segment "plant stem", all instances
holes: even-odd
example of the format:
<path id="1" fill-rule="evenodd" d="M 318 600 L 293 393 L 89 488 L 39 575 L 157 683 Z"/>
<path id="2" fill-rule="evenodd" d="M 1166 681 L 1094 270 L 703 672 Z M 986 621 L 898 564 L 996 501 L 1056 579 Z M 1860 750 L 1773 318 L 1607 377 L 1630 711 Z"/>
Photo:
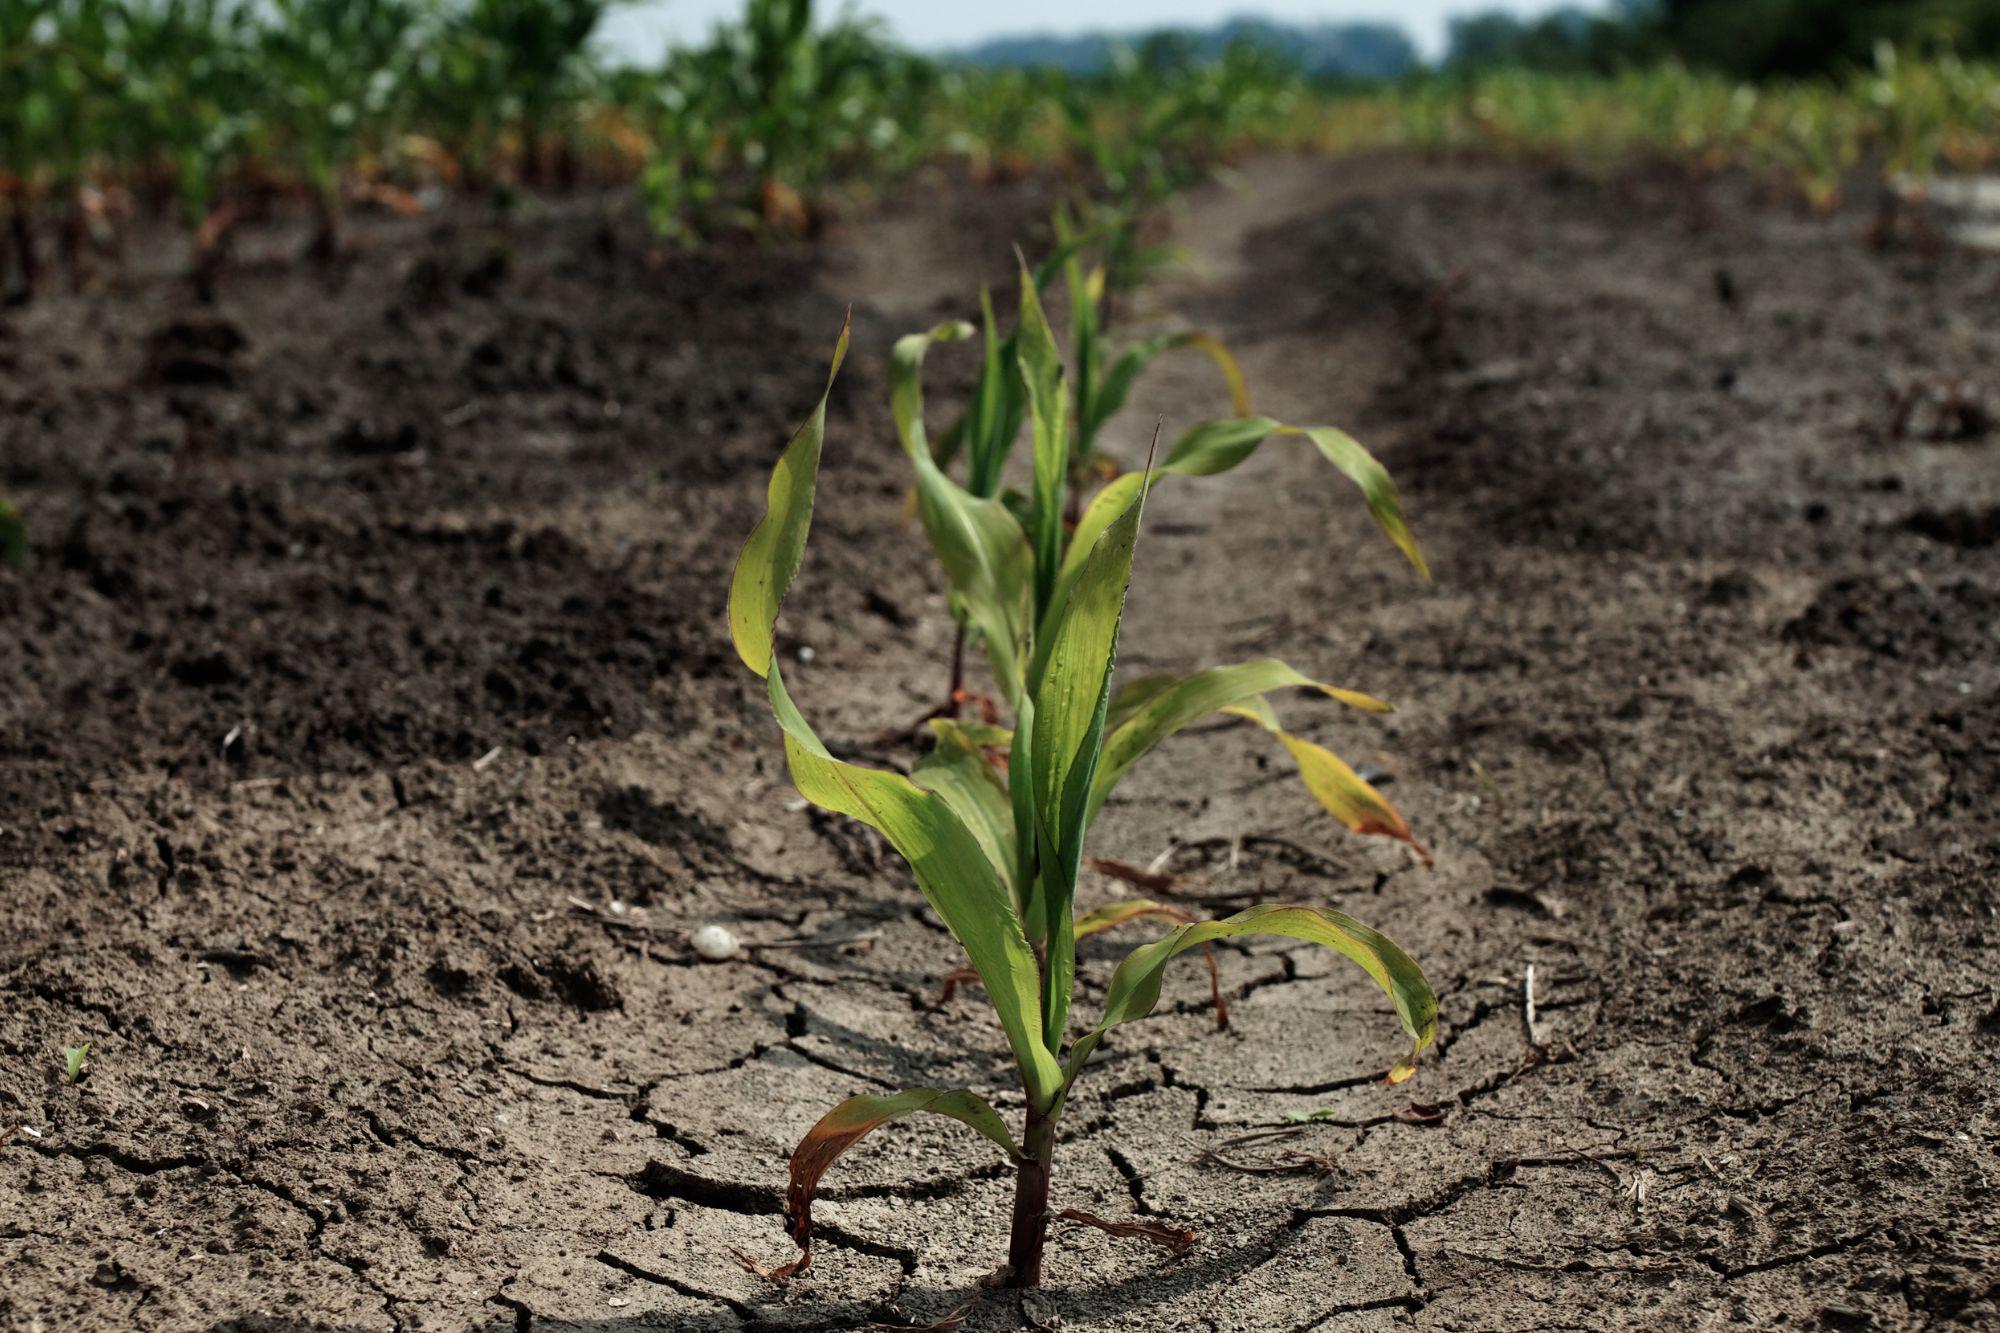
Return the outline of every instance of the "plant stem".
<path id="1" fill-rule="evenodd" d="M 967 628 L 963 621 L 958 621 L 956 626 L 953 652 L 951 660 L 949 686 L 946 701 L 946 716 L 957 720 L 961 715 L 961 697 L 964 686 L 964 657 L 966 644 Z"/>
<path id="2" fill-rule="evenodd" d="M 1048 1204 L 1056 1121 L 1029 1105 L 1022 1159 L 1018 1167 L 1009 1254 L 1009 1285 L 1020 1289 L 1040 1286 L 1049 1215 Z"/>

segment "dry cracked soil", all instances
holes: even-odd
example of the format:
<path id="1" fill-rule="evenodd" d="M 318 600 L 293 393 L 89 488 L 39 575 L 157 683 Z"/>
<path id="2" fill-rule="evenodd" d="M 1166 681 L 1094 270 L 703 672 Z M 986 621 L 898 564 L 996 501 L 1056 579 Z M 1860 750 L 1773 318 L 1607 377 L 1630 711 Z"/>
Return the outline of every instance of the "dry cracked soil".
<path id="1" fill-rule="evenodd" d="M 813 247 L 655 259 L 622 207 L 547 205 L 516 218 L 370 222 L 338 271 L 250 253 L 211 309 L 188 305 L 165 254 L 91 293 L 8 314 L 0 340 L 0 486 L 29 517 L 33 560 L 0 582 L 0 1135 L 0 1305 L 5 1329 L 817 1329 L 877 1327 L 1271 1330 L 1992 1326 L 1999 1321 L 2000 841 L 1999 260 L 1866 249 L 1858 216 L 1804 217 L 1741 181 L 1378 159 L 1249 161 L 1181 201 L 1166 224 L 1188 261 L 1122 312 L 1126 328 L 1206 327 L 1240 351 L 1260 411 L 1355 430 L 1397 474 L 1437 580 L 1418 583 L 1314 454 L 1274 444 L 1229 477 L 1160 489 L 1139 560 L 1123 667 L 1162 671 L 1269 654 L 1398 703 L 1385 719 L 1285 701 L 1297 728 L 1380 772 L 1438 864 L 1343 834 L 1242 726 L 1196 727 L 1139 769 L 1101 822 L 1100 854 L 1163 867 L 1192 909 L 1278 898 L 1339 907 L 1389 930 L 1422 962 L 1442 998 L 1441 1039 L 1412 1083 L 1383 1086 L 1397 1030 L 1365 977 L 1310 947 L 1238 940 L 1218 952 L 1233 1024 L 1217 1032 L 1195 960 L 1173 974 L 1158 1016 L 1118 1032 L 1082 1082 L 1056 1161 L 1057 1204 L 1192 1228 L 1182 1255 L 1059 1223 L 1046 1290 L 1025 1298 L 979 1286 L 1001 1260 L 1011 1180 L 984 1143 L 949 1122 L 907 1122 L 870 1138 L 830 1175 L 814 1267 L 780 1288 L 737 1261 L 783 1259 L 786 1152 L 824 1107 L 853 1092 L 934 1083 L 1008 1093 L 1004 1044 L 976 989 L 939 999 L 954 949 L 878 841 L 796 802 L 758 689 L 733 658 L 719 611 L 774 454 L 814 397 L 843 307 L 854 305 L 855 350 L 836 392 L 814 543 L 782 628 L 794 692 L 844 753 L 907 766 L 896 732 L 940 694 L 951 621 L 905 505 L 883 380 L 893 337 L 974 306 L 1043 213 L 1043 187 L 912 189 Z M 1165 359 L 1111 433 L 1115 454 L 1224 407 L 1207 363 Z M 702 963 L 688 936 L 716 922 L 747 943 L 736 961 Z M 937 411 L 974 373 L 963 347 L 934 354 Z M 1127 937 L 1086 946 L 1086 1014 Z M 86 1076 L 64 1082 L 62 1048 L 89 1042 Z"/>

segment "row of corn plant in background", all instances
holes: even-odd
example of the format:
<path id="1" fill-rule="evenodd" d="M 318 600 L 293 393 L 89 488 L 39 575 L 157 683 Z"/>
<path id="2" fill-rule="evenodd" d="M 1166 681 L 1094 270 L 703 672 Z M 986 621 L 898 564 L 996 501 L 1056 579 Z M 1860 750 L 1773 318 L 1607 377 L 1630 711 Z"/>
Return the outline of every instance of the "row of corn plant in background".
<path id="1" fill-rule="evenodd" d="M 983 69 L 932 60 L 896 46 L 877 25 L 851 18 L 817 23 L 811 0 L 747 0 L 742 18 L 651 68 L 607 66 L 591 46 L 606 0 L 0 0 L 0 197 L 10 290 L 26 293 L 48 248 L 33 233 L 46 228 L 74 273 L 85 250 L 117 246 L 122 213 L 176 210 L 194 242 L 198 277 L 241 216 L 286 193 L 308 200 L 318 220 L 312 250 L 336 249 L 341 202 L 357 195 L 407 209 L 427 188 L 642 181 L 653 218 L 667 235 L 694 241 L 723 228 L 809 231 L 825 198 L 856 181 L 875 185 L 925 163 L 960 161 L 984 179 L 1049 165 L 1072 170 L 1134 214 L 1199 176 L 1210 162 L 1263 146 L 1338 151 L 1397 145 L 1433 151 L 1495 151 L 1615 161 L 1643 152 L 1710 169 L 1730 162 L 1772 171 L 1827 205 L 1855 168 L 1871 164 L 1892 175 L 1981 170 L 2000 158 L 2000 69 L 1944 56 L 1913 59 L 1885 48 L 1873 66 L 1837 79 L 1753 87 L 1670 64 L 1604 77 L 1510 71 L 1433 76 L 1373 89 L 1315 83 L 1271 51 L 1240 43 L 1215 60 L 1148 61 L 1126 52 L 1100 73 Z"/>
<path id="2" fill-rule="evenodd" d="M 1146 900 L 1115 902 L 1078 914 L 1075 900 L 1087 839 L 1110 793 L 1161 742 L 1203 717 L 1224 713 L 1263 727 L 1290 753 L 1309 792 L 1350 830 L 1401 839 L 1425 857 L 1399 812 L 1333 753 L 1285 730 L 1268 696 L 1306 689 L 1368 713 L 1388 709 L 1376 697 L 1320 683 L 1276 658 L 1113 683 L 1118 640 L 1143 513 L 1156 487 L 1230 470 L 1273 437 L 1310 443 L 1360 488 L 1372 515 L 1421 573 L 1425 568 L 1389 477 L 1360 444 L 1335 428 L 1298 428 L 1248 414 L 1234 360 L 1213 346 L 1242 415 L 1191 427 L 1155 466 L 1115 476 L 1086 442 L 1166 342 L 1148 340 L 1113 361 L 1080 345 L 1095 329 L 1104 271 L 1083 265 L 1075 238 L 1035 272 L 1022 265 L 1017 326 L 1002 339 L 989 293 L 982 298 L 982 329 L 957 321 L 899 339 L 891 360 L 892 419 L 915 474 L 918 513 L 941 567 L 961 630 L 982 652 L 997 697 L 986 720 L 932 719 L 932 747 L 907 776 L 837 760 L 812 730 L 782 677 L 772 638 L 783 599 L 803 559 L 825 431 L 825 396 L 788 445 L 769 482 L 766 513 L 739 557 L 728 600 L 731 633 L 743 662 L 765 682 L 796 787 L 811 803 L 869 824 L 909 863 L 919 888 L 960 943 L 1013 1051 L 1027 1111 L 1018 1139 L 986 1099 L 971 1090 L 920 1089 L 850 1098 L 818 1120 L 792 1155 L 788 1226 L 801 1254 L 776 1275 L 793 1275 L 811 1262 L 812 1204 L 822 1175 L 841 1154 L 878 1126 L 922 1110 L 958 1119 L 997 1144 L 1017 1172 L 1007 1271 L 1016 1286 L 1041 1281 L 1056 1131 L 1078 1075 L 1109 1031 L 1153 1011 L 1166 964 L 1182 953 L 1234 935 L 1268 934 L 1322 944 L 1352 959 L 1388 994 L 1412 1047 L 1388 1077 L 1400 1081 L 1435 1034 L 1437 1001 L 1414 962 L 1386 936 L 1341 913 L 1308 906 L 1258 906 L 1214 922 Z M 933 447 L 925 426 L 921 370 L 930 347 L 984 335 L 983 369 L 949 449 Z M 1071 1032 L 1079 938 L 1145 918 L 1175 923 L 1164 936 L 1133 951 L 1112 973 L 1098 1020 Z M 1075 374 L 1066 367 L 1044 310 L 1041 290 L 1063 273 L 1072 299 Z M 1001 490 L 1005 462 L 1024 426 L 1031 453 L 1026 493 Z M 827 389 L 847 348 L 843 328 Z M 1109 476 L 1085 504 L 1076 498 Z M 961 455 L 965 481 L 949 475 Z"/>
<path id="3" fill-rule="evenodd" d="M 1753 86 L 1672 63 L 1605 76 L 1500 69 L 1463 78 L 1441 78 L 1318 104 L 1293 129 L 1299 147 L 1335 152 L 1402 146 L 1430 153 L 1483 152 L 1558 159 L 1587 166 L 1614 167 L 1638 157 L 1675 162 L 1704 175 L 1726 167 L 1748 168 L 1791 186 L 1816 207 L 1832 208 L 1856 172 L 1871 168 L 1881 179 L 1984 171 L 2000 163 L 2000 67 L 1941 56 L 1915 60 L 1885 46 L 1872 66 L 1839 78 Z"/>
<path id="4" fill-rule="evenodd" d="M 660 231 L 688 241 L 737 226 L 792 234 L 810 229 L 819 204 L 841 181 L 886 181 L 922 163 L 961 160 L 985 177 L 1056 162 L 1102 171 L 1114 196 L 1159 198 L 1255 107 L 1253 65 L 1228 61 L 1138 77 L 1130 70 L 1093 77 L 952 67 L 899 48 L 871 21 L 817 22 L 812 0 L 747 0 L 740 22 L 718 25 L 708 42 L 671 51 L 658 68 L 607 67 L 591 45 L 607 0 L 0 0 L 0 207 L 7 215 L 8 284 L 17 297 L 30 290 L 49 248 L 31 233 L 48 229 L 73 274 L 87 249 L 122 244 L 121 216 L 176 211 L 194 243 L 196 277 L 205 279 L 238 220 L 286 194 L 307 200 L 317 221 L 311 253 L 335 251 L 342 203 L 355 198 L 412 209 L 425 189 L 505 187 L 638 181 Z"/>

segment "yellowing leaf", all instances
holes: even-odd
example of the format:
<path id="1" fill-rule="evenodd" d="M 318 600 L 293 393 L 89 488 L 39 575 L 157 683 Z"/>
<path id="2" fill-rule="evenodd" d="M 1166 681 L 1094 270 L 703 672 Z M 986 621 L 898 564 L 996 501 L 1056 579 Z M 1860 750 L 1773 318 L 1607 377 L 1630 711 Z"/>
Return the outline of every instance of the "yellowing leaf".
<path id="1" fill-rule="evenodd" d="M 1183 677 L 1156 677 L 1141 683 L 1147 694 L 1135 705 L 1129 685 L 1114 702 L 1113 709 L 1121 714 L 1120 724 L 1108 734 L 1094 781 L 1089 811 L 1092 817 L 1125 774 L 1159 743 L 1206 714 L 1227 709 L 1281 688 L 1305 688 L 1319 691 L 1350 706 L 1370 712 L 1389 712 L 1389 706 L 1372 696 L 1328 686 L 1305 676 L 1278 659 L 1262 659 L 1234 666 L 1213 668 Z"/>
<path id="2" fill-rule="evenodd" d="M 1427 867 L 1434 863 L 1430 852 L 1414 838 L 1405 820 L 1381 794 L 1329 750 L 1282 730 L 1272 710 L 1261 699 L 1221 710 L 1253 721 L 1280 740 L 1292 756 L 1309 791 L 1324 808 L 1354 833 L 1392 837 L 1409 845 Z"/>
<path id="3" fill-rule="evenodd" d="M 1416 964 L 1389 938 L 1343 913 L 1303 906 L 1260 905 L 1222 920 L 1183 925 L 1160 940 L 1134 950 L 1118 967 L 1110 981 L 1102 1021 L 1074 1045 L 1065 1064 L 1065 1091 L 1106 1033 L 1115 1026 L 1147 1016 L 1157 1003 L 1165 964 L 1187 950 L 1218 939 L 1254 934 L 1274 935 L 1325 945 L 1360 965 L 1391 1000 L 1403 1027 L 1413 1040 L 1411 1054 L 1390 1071 L 1390 1081 L 1400 1081 L 1413 1072 L 1418 1055 L 1436 1036 L 1437 999 Z"/>

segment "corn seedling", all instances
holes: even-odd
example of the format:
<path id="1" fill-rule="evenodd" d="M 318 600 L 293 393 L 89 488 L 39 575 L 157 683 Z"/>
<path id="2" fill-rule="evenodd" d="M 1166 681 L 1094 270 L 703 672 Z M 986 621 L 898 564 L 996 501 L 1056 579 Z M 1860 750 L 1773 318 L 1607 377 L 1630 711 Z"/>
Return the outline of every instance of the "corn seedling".
<path id="1" fill-rule="evenodd" d="M 1076 420 L 1070 460 L 1072 494 L 1078 494 L 1090 476 L 1107 470 L 1097 452 L 1097 438 L 1104 425 L 1125 405 L 1139 377 L 1163 352 L 1183 348 L 1198 350 L 1210 357 L 1223 377 L 1235 415 L 1246 418 L 1251 412 L 1246 383 L 1235 357 L 1218 339 L 1201 332 L 1158 334 L 1141 340 L 1112 358 L 1110 354 L 1108 304 L 1111 272 L 1108 260 L 1085 267 L 1084 248 L 1075 242 L 1075 228 L 1064 211 L 1057 212 L 1056 229 L 1070 309 Z"/>
<path id="2" fill-rule="evenodd" d="M 62 1048 L 65 1063 L 64 1078 L 66 1083 L 74 1084 L 79 1080 L 86 1068 L 90 1049 L 90 1043 L 86 1042 L 78 1046 Z"/>
<path id="3" fill-rule="evenodd" d="M 982 294 L 984 359 L 969 407 L 937 450 L 928 442 L 922 418 L 921 369 L 930 346 L 974 337 L 972 325 L 955 321 L 899 340 L 892 359 L 893 409 L 900 440 L 917 474 L 917 512 L 951 584 L 954 613 L 961 626 L 949 699 L 962 697 L 963 649 L 967 632 L 986 650 L 993 676 L 1010 708 L 1018 706 L 1027 643 L 1048 643 L 1054 620 L 1091 544 L 1151 481 L 1119 470 L 1096 450 L 1097 434 L 1154 358 L 1173 347 L 1195 347 L 1215 359 L 1239 416 L 1197 424 L 1179 438 L 1159 468 L 1160 476 L 1204 477 L 1234 469 L 1271 438 L 1305 440 L 1360 488 L 1375 519 L 1425 578 L 1429 569 L 1408 529 L 1394 484 L 1374 458 L 1345 432 L 1333 427 L 1298 427 L 1249 413 L 1246 386 L 1233 356 L 1215 339 L 1197 332 L 1144 339 L 1106 365 L 1096 303 L 1103 290 L 1102 268 L 1085 277 L 1077 258 L 1080 242 L 1072 235 L 1036 270 L 1021 267 L 1021 316 L 1014 336 L 998 338 L 990 295 Z M 1026 563 L 1018 572 L 998 558 L 976 559 L 966 551 L 960 491 L 989 515 L 998 509 L 1024 525 L 1031 539 Z M 1039 295 L 1057 269 L 1067 272 L 1077 346 L 1074 381 L 1066 374 Z M 1033 495 L 995 494 L 1024 417 L 1031 422 Z M 965 486 L 953 484 L 944 471 L 962 447 L 969 455 Z M 1088 485 L 1110 478 L 1087 506 L 1080 503 Z M 1010 581 L 1018 575 L 1031 591 L 1017 599 Z"/>
<path id="4" fill-rule="evenodd" d="M 1099 1020 L 1070 1039 L 1078 934 L 1158 911 L 1154 903 L 1131 904 L 1076 918 L 1073 905 L 1087 833 L 1114 785 L 1159 743 L 1207 713 L 1234 713 L 1267 728 L 1292 752 L 1312 793 L 1352 829 L 1411 839 L 1403 819 L 1331 752 L 1282 730 L 1266 695 L 1285 688 L 1307 688 L 1369 712 L 1387 708 L 1370 696 L 1322 685 L 1274 659 L 1112 686 L 1118 636 L 1152 470 L 1101 494 L 1073 535 L 1061 523 L 1068 472 L 1069 390 L 1031 282 L 1025 282 L 1018 354 L 1035 444 L 1035 486 L 1024 523 L 1004 502 L 975 495 L 943 475 L 923 438 L 917 347 L 905 338 L 895 357 L 894 413 L 918 474 L 919 504 L 960 603 L 980 633 L 1016 721 L 1012 728 L 938 721 L 938 744 L 908 776 L 838 760 L 814 733 L 783 680 L 772 637 L 783 599 L 803 559 L 825 432 L 826 394 L 791 440 L 768 484 L 766 512 L 741 553 L 731 584 L 728 619 L 740 658 L 766 685 L 796 787 L 809 802 L 874 827 L 907 862 L 923 895 L 961 945 L 1009 1040 L 1027 1107 L 1020 1139 L 975 1091 L 926 1088 L 849 1098 L 815 1123 L 791 1157 L 788 1228 L 801 1253 L 776 1273 L 788 1277 L 810 1264 L 813 1201 L 821 1177 L 839 1156 L 879 1125 L 923 1110 L 957 1119 L 998 1145 L 1017 1171 L 1008 1270 L 1012 1284 L 1032 1287 L 1041 1280 L 1055 1134 L 1072 1087 L 1092 1053 L 1113 1029 L 1153 1011 L 1166 965 L 1179 954 L 1218 939 L 1261 933 L 1323 944 L 1353 960 L 1388 994 L 1412 1046 L 1388 1077 L 1404 1079 L 1435 1034 L 1437 1001 L 1416 965 L 1387 937 L 1341 913 L 1304 906 L 1259 905 L 1223 920 L 1186 922 L 1129 954 L 1112 975 Z M 1206 433 L 1175 448 L 1168 464 L 1198 468 L 1251 450 L 1277 423 L 1263 423 L 1260 435 Z M 848 345 L 843 328 L 827 383 L 829 393 Z M 1410 542 L 1396 512 L 1398 542 Z"/>

